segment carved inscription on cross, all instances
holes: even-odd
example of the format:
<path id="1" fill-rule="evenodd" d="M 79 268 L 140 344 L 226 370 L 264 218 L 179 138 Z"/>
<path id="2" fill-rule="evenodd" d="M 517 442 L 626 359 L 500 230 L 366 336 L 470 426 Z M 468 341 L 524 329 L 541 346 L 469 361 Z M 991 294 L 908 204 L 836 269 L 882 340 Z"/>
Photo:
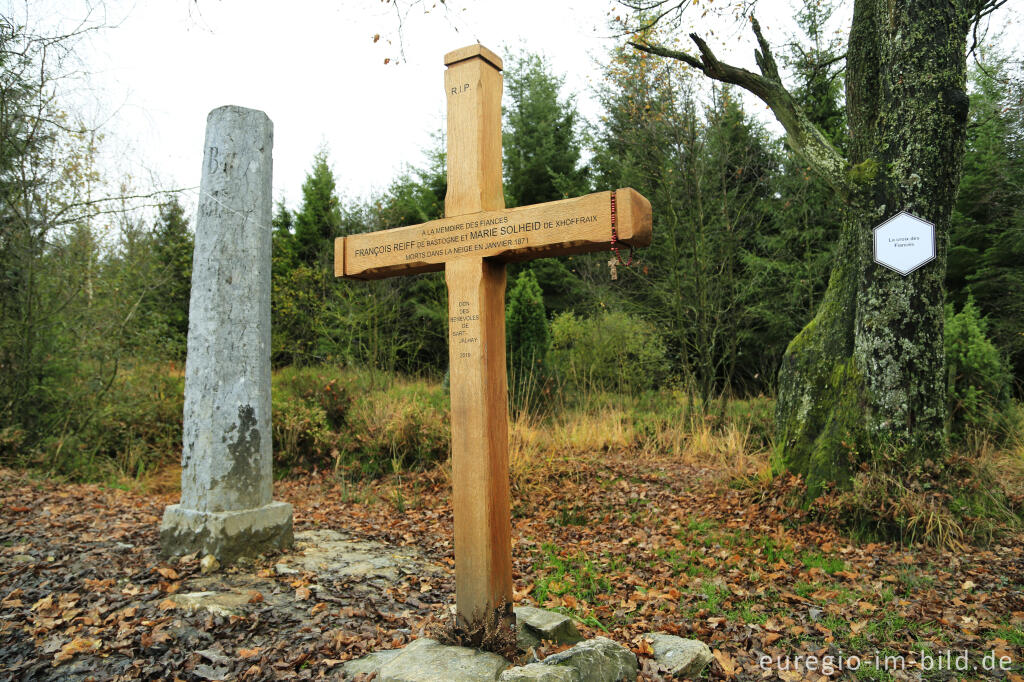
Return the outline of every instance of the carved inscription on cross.
<path id="1" fill-rule="evenodd" d="M 606 250 L 614 239 L 631 247 L 647 246 L 651 238 L 651 207 L 645 198 L 630 188 L 512 209 L 503 208 L 501 127 L 502 61 L 482 45 L 472 45 L 446 54 L 447 138 L 448 182 L 444 218 L 417 225 L 338 238 L 335 245 L 335 275 L 366 280 L 444 269 L 448 291 L 454 533 L 457 619 L 462 627 L 490 618 L 501 603 L 506 607 L 498 616 L 511 624 L 512 591 L 507 422 L 507 385 L 505 351 L 505 262 Z"/>

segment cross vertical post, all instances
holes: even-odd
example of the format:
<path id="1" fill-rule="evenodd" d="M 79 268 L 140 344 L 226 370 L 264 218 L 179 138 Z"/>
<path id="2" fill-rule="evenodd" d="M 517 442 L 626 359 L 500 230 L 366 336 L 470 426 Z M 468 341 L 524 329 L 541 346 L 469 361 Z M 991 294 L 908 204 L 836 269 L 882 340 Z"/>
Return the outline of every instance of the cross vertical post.
<path id="1" fill-rule="evenodd" d="M 491 619 L 500 605 L 505 610 L 497 616 L 506 625 L 514 624 L 512 607 L 511 540 L 505 342 L 505 264 L 480 257 L 470 257 L 445 263 L 445 276 L 448 290 L 454 534 L 457 622 L 463 628 Z M 481 45 L 475 45 L 446 54 L 447 142 L 448 187 L 445 202 L 445 218 L 503 209 L 501 120 L 502 60 Z"/>
<path id="2" fill-rule="evenodd" d="M 444 79 L 447 102 L 447 189 L 444 218 L 418 224 L 338 237 L 335 242 L 335 275 L 344 278 L 367 280 L 445 270 L 448 298 L 454 535 L 457 624 L 480 642 L 486 625 L 513 626 L 507 387 L 505 356 L 505 264 L 509 262 L 645 246 L 651 243 L 652 218 L 650 202 L 630 187 L 511 209 L 504 209 L 501 127 L 502 61 L 492 52 L 478 43 L 446 54 Z"/>

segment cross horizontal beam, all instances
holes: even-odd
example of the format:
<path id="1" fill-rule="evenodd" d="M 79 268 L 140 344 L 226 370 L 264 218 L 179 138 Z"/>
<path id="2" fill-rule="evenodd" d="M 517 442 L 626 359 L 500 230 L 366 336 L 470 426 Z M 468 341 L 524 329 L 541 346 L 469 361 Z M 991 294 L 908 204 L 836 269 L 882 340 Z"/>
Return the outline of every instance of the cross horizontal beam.
<path id="1" fill-rule="evenodd" d="M 362 279 L 374 279 L 442 270 L 445 263 L 467 257 L 489 258 L 499 263 L 608 250 L 612 237 L 614 196 L 616 233 L 619 242 L 634 248 L 650 245 L 652 227 L 651 206 L 647 199 L 630 187 L 614 191 L 599 192 L 580 197 L 524 207 L 466 214 L 415 225 L 338 238 L 335 243 L 335 276 Z"/>

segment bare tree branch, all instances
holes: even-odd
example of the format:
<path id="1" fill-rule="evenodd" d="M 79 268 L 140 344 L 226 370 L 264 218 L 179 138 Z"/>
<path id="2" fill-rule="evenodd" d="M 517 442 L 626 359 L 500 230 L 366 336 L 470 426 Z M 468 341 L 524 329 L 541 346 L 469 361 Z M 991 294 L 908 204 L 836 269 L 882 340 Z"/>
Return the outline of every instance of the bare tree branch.
<path id="1" fill-rule="evenodd" d="M 805 113 L 782 83 L 775 59 L 756 19 L 751 17 L 752 27 L 760 47 L 754 52 L 760 74 L 720 61 L 704 40 L 694 32 L 689 35 L 699 51 L 699 58 L 685 52 L 643 42 L 628 42 L 633 48 L 650 54 L 680 61 L 700 71 L 709 78 L 738 86 L 752 93 L 765 102 L 785 129 L 789 145 L 841 195 L 848 196 L 851 188 L 847 172 L 849 163 L 828 140 L 818 127 L 808 119 Z"/>
<path id="2" fill-rule="evenodd" d="M 627 0 L 622 3 L 628 9 L 638 13 L 644 13 L 651 12 L 650 17 L 641 23 L 634 31 L 638 33 L 642 33 L 652 28 L 670 14 L 680 14 L 687 3 L 683 0 L 659 0 L 655 2 L 633 2 Z"/>

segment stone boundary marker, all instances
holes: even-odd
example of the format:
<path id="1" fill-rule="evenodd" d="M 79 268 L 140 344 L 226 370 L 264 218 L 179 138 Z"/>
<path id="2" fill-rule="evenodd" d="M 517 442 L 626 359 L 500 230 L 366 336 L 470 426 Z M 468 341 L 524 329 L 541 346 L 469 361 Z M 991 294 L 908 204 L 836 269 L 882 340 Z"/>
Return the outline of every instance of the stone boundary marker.
<path id="1" fill-rule="evenodd" d="M 181 502 L 166 508 L 159 535 L 164 556 L 198 553 L 226 562 L 292 544 L 292 509 L 289 504 L 272 501 L 271 377 L 270 372 L 271 203 L 273 124 L 264 112 L 226 105 L 210 112 L 207 123 L 194 251 L 185 379 Z"/>

